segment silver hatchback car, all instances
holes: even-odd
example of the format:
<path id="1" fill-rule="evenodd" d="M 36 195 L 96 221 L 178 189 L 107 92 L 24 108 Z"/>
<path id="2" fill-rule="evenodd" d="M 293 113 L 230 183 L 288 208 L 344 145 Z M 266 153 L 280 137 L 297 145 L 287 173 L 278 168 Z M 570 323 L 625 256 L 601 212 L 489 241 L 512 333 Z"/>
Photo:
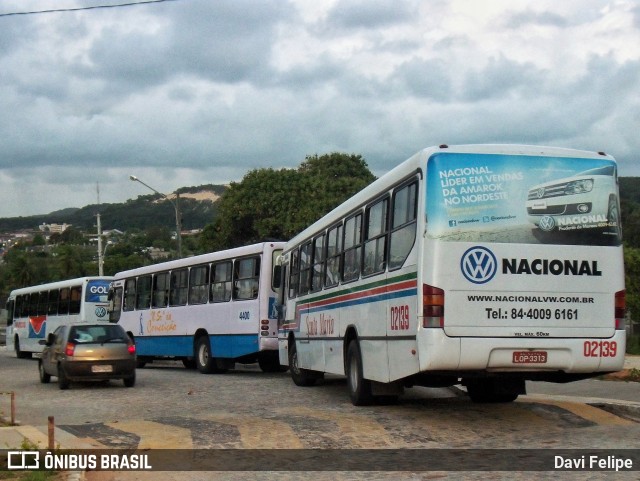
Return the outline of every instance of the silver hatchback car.
<path id="1" fill-rule="evenodd" d="M 95 381 L 115 379 L 122 379 L 126 387 L 133 387 L 135 383 L 136 353 L 135 346 L 121 326 L 114 324 L 78 324 L 60 326 L 44 340 L 40 342 L 46 345 L 38 362 L 39 375 L 41 383 L 49 383 L 51 376 L 57 376 L 60 389 L 68 389 L 70 382 L 75 381 Z"/>

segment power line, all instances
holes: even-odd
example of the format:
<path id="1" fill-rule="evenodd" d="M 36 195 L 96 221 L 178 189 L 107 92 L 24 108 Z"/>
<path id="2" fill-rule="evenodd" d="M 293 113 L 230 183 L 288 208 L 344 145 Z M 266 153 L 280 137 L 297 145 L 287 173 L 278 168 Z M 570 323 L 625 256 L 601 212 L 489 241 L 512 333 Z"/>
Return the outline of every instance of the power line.
<path id="1" fill-rule="evenodd" d="M 131 2 L 118 4 L 89 6 L 85 7 L 67 8 L 33 11 L 0 13 L 0 17 L 40 14 L 48 13 L 71 12 L 87 10 L 102 9 L 112 8 L 127 7 L 146 4 L 162 3 L 164 2 L 177 1 L 179 0 L 142 0 L 137 2 Z"/>

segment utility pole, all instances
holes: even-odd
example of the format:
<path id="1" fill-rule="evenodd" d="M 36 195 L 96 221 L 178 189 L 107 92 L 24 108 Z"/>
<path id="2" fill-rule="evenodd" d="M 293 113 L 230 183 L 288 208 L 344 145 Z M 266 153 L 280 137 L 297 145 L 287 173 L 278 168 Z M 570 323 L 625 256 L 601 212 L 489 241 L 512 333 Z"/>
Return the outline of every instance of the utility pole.
<path id="1" fill-rule="evenodd" d="M 100 199 L 99 184 L 97 181 L 97 199 L 98 203 L 97 222 L 97 230 L 98 260 L 98 264 L 99 276 L 104 276 L 104 256 L 102 246 L 102 233 L 100 211 Z"/>

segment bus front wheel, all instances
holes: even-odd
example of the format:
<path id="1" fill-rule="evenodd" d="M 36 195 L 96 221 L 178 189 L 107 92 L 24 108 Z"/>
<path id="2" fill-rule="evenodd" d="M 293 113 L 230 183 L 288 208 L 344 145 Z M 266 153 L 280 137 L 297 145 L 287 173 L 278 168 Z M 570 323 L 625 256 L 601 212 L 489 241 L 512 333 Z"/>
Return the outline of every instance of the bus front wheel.
<path id="1" fill-rule="evenodd" d="M 299 367 L 299 363 L 295 340 L 290 343 L 288 355 L 289 365 L 292 381 L 298 386 L 305 387 L 312 386 L 316 383 L 318 376 L 313 375 L 313 373 L 305 369 Z"/>
<path id="2" fill-rule="evenodd" d="M 371 382 L 363 377 L 363 365 L 361 353 L 358 342 L 354 340 L 349 343 L 347 350 L 346 365 L 347 383 L 351 400 L 353 405 L 358 406 L 370 405 L 373 401 Z"/>
<path id="3" fill-rule="evenodd" d="M 215 363 L 215 359 L 211 356 L 211 352 L 210 343 L 208 336 L 202 336 L 198 338 L 196 345 L 196 354 L 195 358 L 198 371 L 204 374 L 212 373 Z"/>
<path id="4" fill-rule="evenodd" d="M 208 335 L 201 335 L 196 342 L 196 353 L 195 360 L 198 371 L 204 374 L 216 373 L 217 374 L 225 373 L 228 369 L 224 367 L 219 367 L 216 358 L 212 356 L 209 337 Z"/>

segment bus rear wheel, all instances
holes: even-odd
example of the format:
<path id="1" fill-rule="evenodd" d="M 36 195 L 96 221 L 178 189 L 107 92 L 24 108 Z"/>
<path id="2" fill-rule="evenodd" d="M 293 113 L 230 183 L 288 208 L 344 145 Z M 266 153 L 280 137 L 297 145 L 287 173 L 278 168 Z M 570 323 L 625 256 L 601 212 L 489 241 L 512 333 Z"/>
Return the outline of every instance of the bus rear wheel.
<path id="1" fill-rule="evenodd" d="M 346 366 L 347 383 L 352 404 L 356 406 L 363 406 L 372 404 L 374 399 L 372 393 L 371 382 L 363 377 L 363 365 L 361 353 L 358 342 L 354 340 L 349 343 L 347 350 Z"/>
<path id="2" fill-rule="evenodd" d="M 227 369 L 218 367 L 217 359 L 212 356 L 209 337 L 208 335 L 201 335 L 196 342 L 196 353 L 195 360 L 198 371 L 204 374 L 217 373 L 223 373 L 227 371 Z"/>
<path id="3" fill-rule="evenodd" d="M 20 342 L 18 337 L 16 337 L 14 343 L 14 347 L 16 355 L 17 358 L 22 359 L 28 359 L 32 357 L 32 353 L 31 352 L 23 351 L 20 350 Z"/>
<path id="4" fill-rule="evenodd" d="M 259 354 L 258 359 L 258 363 L 261 370 L 266 373 L 283 372 L 287 370 L 286 366 L 280 365 L 279 359 L 277 351 L 266 351 Z"/>

